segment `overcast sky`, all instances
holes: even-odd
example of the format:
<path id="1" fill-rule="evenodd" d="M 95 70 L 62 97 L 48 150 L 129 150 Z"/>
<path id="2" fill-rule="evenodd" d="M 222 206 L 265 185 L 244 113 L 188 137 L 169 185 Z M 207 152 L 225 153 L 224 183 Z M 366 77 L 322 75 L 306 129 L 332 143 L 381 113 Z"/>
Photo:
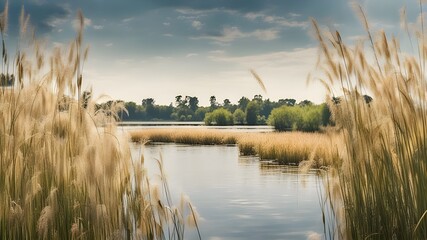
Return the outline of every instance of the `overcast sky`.
<path id="1" fill-rule="evenodd" d="M 73 37 L 72 23 L 78 9 L 82 10 L 86 19 L 84 42 L 90 46 L 90 54 L 84 70 L 85 88 L 93 87 L 95 95 L 106 94 L 113 98 L 140 103 L 143 98 L 153 97 L 158 104 L 170 104 L 176 95 L 198 96 L 202 105 L 207 105 L 210 96 L 215 95 L 220 102 L 227 97 L 234 103 L 242 96 L 253 97 L 256 93 L 276 101 L 281 98 L 294 98 L 298 101 L 308 99 L 319 103 L 325 100 L 325 92 L 320 84 L 314 83 L 307 86 L 306 81 L 307 76 L 315 67 L 317 51 L 317 44 L 311 36 L 310 16 L 314 18 L 323 26 L 341 31 L 344 40 L 350 42 L 362 34 L 362 29 L 350 5 L 351 1 L 341 0 L 120 0 L 77 0 L 73 1 L 45 0 L 13 1 L 9 2 L 10 39 L 14 37 L 22 1 L 39 36 L 47 39 L 53 44 L 67 44 Z M 377 29 L 381 29 L 398 34 L 399 22 L 399 9 L 407 4 L 409 17 L 414 19 L 418 13 L 416 0 L 364 0 L 357 2 L 364 7 L 371 23 Z M 264 80 L 268 93 L 263 92 L 249 72 L 252 67 Z"/>

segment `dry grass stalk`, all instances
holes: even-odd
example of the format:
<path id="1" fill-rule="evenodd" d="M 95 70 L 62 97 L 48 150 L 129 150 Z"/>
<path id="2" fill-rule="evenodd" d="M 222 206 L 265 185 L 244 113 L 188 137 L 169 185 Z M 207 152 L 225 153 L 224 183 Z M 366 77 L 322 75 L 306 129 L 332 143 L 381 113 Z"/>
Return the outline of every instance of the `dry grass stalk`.
<path id="1" fill-rule="evenodd" d="M 330 90 L 335 85 L 340 85 L 343 95 L 339 103 L 330 103 L 335 121 L 340 129 L 340 137 L 343 144 L 340 154 L 343 163 L 336 171 L 339 184 L 329 184 L 330 188 L 329 197 L 332 202 L 332 208 L 337 218 L 337 230 L 329 236 L 348 239 L 427 239 L 427 221 L 423 219 L 427 206 L 426 198 L 427 166 L 427 103 L 426 96 L 427 88 L 425 72 L 425 60 L 427 48 L 423 30 L 413 33 L 419 44 L 419 58 L 405 54 L 401 51 L 398 40 L 388 38 L 384 31 L 380 31 L 374 38 L 366 17 L 359 7 L 358 11 L 367 32 L 370 49 L 366 49 L 363 45 L 350 46 L 344 43 L 338 35 L 329 41 L 325 40 L 333 34 L 320 31 L 317 23 L 313 22 L 322 51 L 320 65 L 326 71 L 327 81 Z M 373 101 L 367 105 L 363 98 L 364 93 L 373 96 Z M 336 194 L 338 185 L 340 194 Z M 403 25 L 407 26 L 406 19 Z M 331 97 L 335 94 L 330 92 Z"/>
<path id="2" fill-rule="evenodd" d="M 142 161 L 132 159 L 127 138 L 116 133 L 114 113 L 121 105 L 112 105 L 112 109 L 99 109 L 90 97 L 81 92 L 83 63 L 88 51 L 82 51 L 83 15 L 79 13 L 79 27 L 76 38 L 67 49 L 55 48 L 49 56 L 38 41 L 21 39 L 19 44 L 30 43 L 31 52 L 17 51 L 16 62 L 9 62 L 3 38 L 2 74 L 9 77 L 11 73 L 3 71 L 13 64 L 18 81 L 10 86 L 0 86 L 0 169 L 0 239 L 132 239 L 136 237 L 146 239 L 159 239 L 165 236 L 176 239 L 183 239 L 185 221 L 175 217 L 180 211 L 171 214 L 167 209 L 169 205 L 162 198 L 153 206 L 150 191 L 150 184 Z M 28 17 L 22 9 L 21 20 L 21 37 L 27 37 Z M 0 30 L 3 37 L 7 28 L 7 5 L 0 18 Z M 165 186 L 165 182 L 160 182 L 161 186 Z"/>

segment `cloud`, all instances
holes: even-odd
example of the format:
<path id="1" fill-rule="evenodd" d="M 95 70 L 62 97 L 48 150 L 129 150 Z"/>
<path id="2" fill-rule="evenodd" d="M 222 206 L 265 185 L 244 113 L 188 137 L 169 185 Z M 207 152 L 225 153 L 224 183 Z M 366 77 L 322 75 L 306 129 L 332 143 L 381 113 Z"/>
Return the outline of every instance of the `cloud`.
<path id="1" fill-rule="evenodd" d="M 306 65 L 306 61 L 310 63 L 315 60 L 318 52 L 316 48 L 297 48 L 290 51 L 280 51 L 261 54 L 241 56 L 236 57 L 228 55 L 224 52 L 211 52 L 209 59 L 215 62 L 222 62 L 233 63 L 244 66 L 249 68 L 252 67 L 275 66 L 297 65 L 301 64 Z"/>
<path id="2" fill-rule="evenodd" d="M 127 23 L 132 21 L 135 19 L 132 17 L 128 17 L 130 18 L 125 18 L 120 21 L 123 23 Z"/>
<path id="3" fill-rule="evenodd" d="M 104 26 L 100 25 L 93 25 L 93 28 L 96 30 L 100 30 L 104 29 Z"/>
<path id="4" fill-rule="evenodd" d="M 196 29 L 196 30 L 200 30 L 201 29 L 203 24 L 199 21 L 198 20 L 194 20 L 192 23 L 192 27 Z"/>
<path id="5" fill-rule="evenodd" d="M 213 50 L 208 52 L 213 55 L 218 55 L 225 54 L 225 51 L 223 50 Z"/>
<path id="6" fill-rule="evenodd" d="M 258 11 L 265 8 L 271 1 L 268 0 L 264 1 L 258 1 L 236 0 L 231 1 L 229 0 L 208 0 L 198 1 L 176 0 L 150 0 L 153 4 L 153 8 L 165 8 L 186 9 L 190 9 L 198 11 L 213 10 L 213 9 L 232 10 L 241 12 L 245 12 Z"/>
<path id="7" fill-rule="evenodd" d="M 292 13 L 292 12 L 288 14 L 289 16 L 293 18 L 297 17 L 301 17 L 301 14 L 296 13 Z"/>
<path id="8" fill-rule="evenodd" d="M 300 21 L 294 20 L 294 18 L 300 16 L 300 15 L 293 13 L 288 14 L 291 15 L 291 19 L 289 19 L 282 17 L 271 15 L 267 15 L 260 13 L 248 13 L 244 16 L 248 19 L 252 21 L 259 19 L 265 23 L 274 24 L 278 26 L 296 28 L 301 28 L 305 29 L 309 26 L 309 22 L 307 21 Z"/>
<path id="9" fill-rule="evenodd" d="M 225 27 L 219 35 L 203 36 L 197 37 L 193 37 L 193 39 L 200 39 L 211 40 L 217 43 L 229 43 L 242 38 L 250 38 L 254 37 L 259 40 L 268 41 L 276 39 L 280 36 L 278 36 L 279 31 L 275 29 L 257 29 L 251 32 L 243 32 L 237 27 Z"/>
<path id="10" fill-rule="evenodd" d="M 167 33 L 163 34 L 164 37 L 173 37 L 173 34 Z"/>
<path id="11" fill-rule="evenodd" d="M 278 38 L 278 31 L 274 29 L 267 29 L 263 30 L 256 30 L 251 33 L 248 34 L 248 36 L 253 36 L 260 40 L 267 41 L 273 40 Z"/>
<path id="12" fill-rule="evenodd" d="M 47 32 L 50 32 L 56 28 L 59 28 L 61 24 L 66 24 L 71 16 L 71 12 L 70 8 L 66 5 L 62 5 L 55 3 L 51 3 L 43 1 L 37 2 L 29 2 L 25 4 L 25 10 L 26 14 L 30 14 L 30 21 L 31 25 L 35 27 L 37 32 L 43 34 Z M 13 32 L 19 29 L 19 23 L 18 21 L 22 5 L 19 1 L 9 1 L 10 28 Z"/>
<path id="13" fill-rule="evenodd" d="M 113 43 L 107 43 L 103 46 L 108 47 L 112 47 L 113 45 Z"/>
<path id="14" fill-rule="evenodd" d="M 50 27 L 53 28 L 55 28 L 62 25 L 67 22 L 67 19 L 58 17 L 51 17 L 48 19 L 46 19 L 45 24 Z"/>
<path id="15" fill-rule="evenodd" d="M 163 22 L 162 24 L 165 26 L 170 26 L 172 24 L 169 22 Z"/>
<path id="16" fill-rule="evenodd" d="M 32 6 L 30 10 L 25 9 L 27 14 L 30 14 L 30 18 L 31 24 L 35 24 L 36 27 L 41 27 L 42 30 L 46 27 L 50 28 L 50 30 L 57 28 L 64 24 L 68 22 L 70 17 L 71 17 L 71 10 L 66 7 L 57 7 L 51 6 L 49 7 L 49 5 L 40 3 L 36 3 L 36 6 Z M 44 14 L 43 10 L 39 12 L 37 8 L 42 7 L 50 8 L 52 11 L 51 13 L 44 16 L 44 18 L 39 19 L 35 18 L 40 14 Z"/>
<path id="17" fill-rule="evenodd" d="M 195 57 L 199 55 L 200 54 L 194 53 L 188 53 L 186 56 L 186 58 Z"/>

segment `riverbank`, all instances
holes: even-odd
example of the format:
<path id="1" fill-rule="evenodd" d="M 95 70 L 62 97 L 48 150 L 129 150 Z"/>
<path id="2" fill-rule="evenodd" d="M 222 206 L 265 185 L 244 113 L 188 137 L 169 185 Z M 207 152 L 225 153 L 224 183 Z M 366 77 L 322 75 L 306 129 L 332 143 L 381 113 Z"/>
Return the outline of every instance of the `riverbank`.
<path id="1" fill-rule="evenodd" d="M 330 165 L 338 160 L 338 153 L 334 138 L 336 137 L 321 133 L 282 132 L 267 132 L 263 133 L 245 132 L 235 132 L 207 129 L 144 129 L 142 130 L 129 131 L 132 142 L 153 142 L 176 143 L 195 145 L 214 145 L 237 144 L 241 155 L 257 155 L 263 160 L 274 160 L 282 164 L 299 164 L 303 161 L 308 161 L 316 167 Z"/>

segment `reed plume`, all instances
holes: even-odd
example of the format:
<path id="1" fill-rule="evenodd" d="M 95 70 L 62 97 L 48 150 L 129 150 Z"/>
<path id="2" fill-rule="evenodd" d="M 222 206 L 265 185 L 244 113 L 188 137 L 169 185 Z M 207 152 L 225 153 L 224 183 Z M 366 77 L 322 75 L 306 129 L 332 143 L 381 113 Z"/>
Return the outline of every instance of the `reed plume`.
<path id="1" fill-rule="evenodd" d="M 21 30 L 15 61 L 10 61 L 4 37 L 7 30 L 8 3 L 0 17 L 0 30 L 2 38 L 2 78 L 16 81 L 2 81 L 0 87 L 0 169 L 0 239 L 159 239 L 166 236 L 176 239 L 183 239 L 185 221 L 175 217 L 179 211 L 172 214 L 167 210 L 169 206 L 162 197 L 154 206 L 150 192 L 151 182 L 148 178 L 142 161 L 132 159 L 127 136 L 116 131 L 115 114 L 118 108 L 122 107 L 121 103 L 113 104 L 108 108 L 100 108 L 91 97 L 91 93 L 83 90 L 84 62 L 88 54 L 88 48 L 83 47 L 84 16 L 80 11 L 77 17 L 78 26 L 76 37 L 66 48 L 55 47 L 51 52 L 43 48 L 43 44 L 27 32 L 30 28 L 29 17 L 22 8 L 20 20 Z M 159 185 L 164 186 L 164 177 Z M 14 72 L 7 71 L 14 68 Z"/>
<path id="2" fill-rule="evenodd" d="M 342 94 L 338 101 L 329 103 L 333 116 L 338 128 L 342 144 L 339 151 L 342 163 L 328 179 L 336 178 L 339 184 L 328 184 L 331 206 L 336 217 L 336 229 L 329 236 L 346 239 L 427 239 L 427 222 L 424 217 L 427 209 L 426 199 L 427 145 L 427 107 L 426 94 L 427 88 L 425 72 L 425 53 L 427 49 L 423 32 L 423 15 L 419 21 L 420 30 L 409 34 L 410 37 L 414 36 L 418 43 L 418 57 L 405 53 L 401 48 L 398 39 L 388 36 L 383 30 L 374 35 L 366 16 L 362 9 L 357 5 L 357 10 L 367 35 L 367 44 L 362 40 L 354 45 L 346 44 L 338 32 L 322 32 L 317 23 L 313 21 L 321 51 L 320 66 L 325 72 L 322 82 L 328 83 L 329 90 L 338 85 Z M 367 104 L 364 95 L 371 95 L 373 100 Z M 335 93 L 329 92 L 328 98 L 336 97 Z M 404 18 L 403 26 L 408 26 Z M 337 195 L 337 185 L 339 190 Z"/>

